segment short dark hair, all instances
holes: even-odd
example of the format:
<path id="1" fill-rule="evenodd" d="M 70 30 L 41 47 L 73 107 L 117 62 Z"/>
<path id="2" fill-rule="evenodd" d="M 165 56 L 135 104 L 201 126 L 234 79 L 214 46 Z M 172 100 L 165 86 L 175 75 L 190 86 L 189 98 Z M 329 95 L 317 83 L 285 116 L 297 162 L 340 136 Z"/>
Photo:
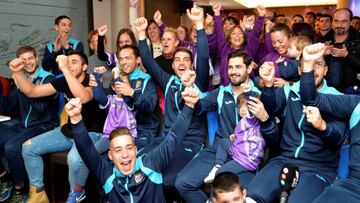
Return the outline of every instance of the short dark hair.
<path id="1" fill-rule="evenodd" d="M 116 44 L 117 50 L 120 50 L 119 43 L 119 37 L 124 34 L 128 34 L 130 37 L 132 41 L 132 45 L 137 46 L 137 42 L 134 34 L 132 30 L 128 28 L 122 28 L 118 33 L 116 41 Z"/>
<path id="2" fill-rule="evenodd" d="M 18 57 L 23 54 L 28 52 L 32 52 L 36 58 L 36 55 L 37 57 L 36 51 L 33 47 L 29 46 L 23 46 L 19 48 L 18 48 L 16 52 L 16 57 Z"/>
<path id="3" fill-rule="evenodd" d="M 71 18 L 65 15 L 60 15 L 62 16 L 58 16 L 55 20 L 55 25 L 58 25 L 62 19 L 67 19 L 71 21 Z"/>
<path id="4" fill-rule="evenodd" d="M 175 57 L 176 53 L 181 52 L 185 52 L 189 54 L 191 59 L 191 63 L 193 63 L 193 55 L 192 53 L 188 48 L 184 47 L 176 47 L 174 52 L 173 54 L 173 58 Z"/>
<path id="5" fill-rule="evenodd" d="M 304 17 L 300 14 L 295 14 L 292 19 L 294 19 L 296 17 L 300 17 L 304 23 Z"/>
<path id="6" fill-rule="evenodd" d="M 121 136 L 128 135 L 128 136 L 132 136 L 130 130 L 128 128 L 124 127 L 120 127 L 115 129 L 110 133 L 109 138 L 110 143 L 114 138 Z"/>
<path id="7" fill-rule="evenodd" d="M 228 57 L 228 61 L 232 58 L 234 58 L 239 57 L 243 59 L 243 62 L 246 66 L 247 67 L 250 65 L 253 60 L 249 54 L 243 51 L 237 50 L 238 51 L 234 51 L 230 53 Z"/>
<path id="8" fill-rule="evenodd" d="M 349 12 L 350 18 L 350 22 L 353 18 L 353 12 L 348 8 L 340 8 L 336 10 L 334 14 L 338 12 L 339 11 L 344 10 L 348 12 Z"/>
<path id="9" fill-rule="evenodd" d="M 315 40 L 315 31 L 313 27 L 310 24 L 306 23 L 296 23 L 292 25 L 292 31 L 295 37 L 296 36 L 303 36 L 308 37 L 313 43 Z"/>
<path id="10" fill-rule="evenodd" d="M 212 185 L 213 187 L 213 195 L 216 197 L 218 193 L 226 192 L 230 192 L 236 190 L 234 189 L 239 188 L 241 191 L 242 189 L 239 179 L 234 173 L 228 172 L 225 172 L 218 174 L 215 178 Z"/>
<path id="11" fill-rule="evenodd" d="M 284 32 L 287 37 L 290 38 L 292 34 L 291 29 L 286 25 L 288 24 L 282 23 L 277 23 L 271 28 L 270 33 L 273 33 L 279 31 Z"/>
<path id="12" fill-rule="evenodd" d="M 333 17 L 329 14 L 323 14 L 320 16 L 320 20 L 322 18 L 330 18 L 331 22 L 333 21 Z"/>
<path id="13" fill-rule="evenodd" d="M 239 25 L 239 20 L 236 18 L 232 16 L 226 16 L 223 21 L 223 22 L 228 21 L 232 22 L 236 25 Z"/>
<path id="14" fill-rule="evenodd" d="M 132 49 L 135 56 L 135 58 L 140 57 L 140 52 L 138 47 L 134 45 L 124 45 L 123 47 L 119 48 L 119 49 L 117 53 L 118 56 L 120 52 L 120 51 L 124 49 Z"/>
<path id="15" fill-rule="evenodd" d="M 82 63 L 88 65 L 88 59 L 87 55 L 83 52 L 81 51 L 73 50 L 69 52 L 68 55 L 68 56 L 72 55 L 76 55 L 80 56 Z"/>
<path id="16" fill-rule="evenodd" d="M 353 16 L 353 19 L 360 20 L 360 17 L 358 16 Z"/>
<path id="17" fill-rule="evenodd" d="M 311 11 L 309 12 L 307 12 L 306 15 L 311 15 L 314 19 L 314 21 L 317 17 L 315 13 Z"/>

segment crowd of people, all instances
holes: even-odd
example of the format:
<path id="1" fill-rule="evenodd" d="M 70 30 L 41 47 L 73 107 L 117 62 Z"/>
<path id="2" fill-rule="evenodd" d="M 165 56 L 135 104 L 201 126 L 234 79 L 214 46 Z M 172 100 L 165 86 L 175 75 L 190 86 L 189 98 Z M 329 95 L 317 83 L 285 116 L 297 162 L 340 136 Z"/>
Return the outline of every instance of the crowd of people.
<path id="1" fill-rule="evenodd" d="M 0 162 L 0 201 L 39 203 L 49 203 L 44 184 L 44 164 L 42 155 L 56 152 L 67 151 L 68 176 L 70 185 L 68 203 L 82 202 L 86 197 L 85 185 L 91 173 L 105 202 L 170 202 L 179 201 L 171 194 L 178 193 L 182 201 L 190 203 L 211 202 L 278 202 L 282 188 L 278 175 L 284 164 L 291 163 L 300 169 L 298 184 L 289 195 L 288 202 L 360 202 L 360 140 L 357 136 L 360 117 L 360 45 L 360 18 L 346 8 L 337 9 L 334 13 L 318 14 L 309 11 L 305 16 L 295 13 L 292 19 L 259 5 L 253 14 L 246 15 L 240 20 L 233 12 L 224 17 L 219 1 L 212 6 L 214 16 L 207 14 L 199 7 L 188 8 L 187 15 L 193 25 L 189 28 L 183 25 L 173 28 L 166 25 L 160 11 L 156 11 L 152 20 L 137 16 L 137 0 L 131 0 L 129 11 L 130 28 L 120 29 L 116 39 L 116 52 L 110 54 L 106 49 L 107 24 L 88 33 L 88 42 L 92 55 L 86 56 L 82 42 L 71 37 L 72 19 L 65 15 L 55 18 L 56 38 L 45 46 L 44 57 L 40 66 L 35 48 L 28 46 L 20 47 L 8 65 L 12 75 L 11 79 L 0 78 L 0 114 L 16 115 L 11 121 L 0 123 L 0 149 L 4 151 L 8 167 Z M 338 171 L 341 149 L 346 143 L 350 146 L 347 178 L 338 180 Z M 203 188 L 207 183 L 213 186 L 210 193 Z"/>

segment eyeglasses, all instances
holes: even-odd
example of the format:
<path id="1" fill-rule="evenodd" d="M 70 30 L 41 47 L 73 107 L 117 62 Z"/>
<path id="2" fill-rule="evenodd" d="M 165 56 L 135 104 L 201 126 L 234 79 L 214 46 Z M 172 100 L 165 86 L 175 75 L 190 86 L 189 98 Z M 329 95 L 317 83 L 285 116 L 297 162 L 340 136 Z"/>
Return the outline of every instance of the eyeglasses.
<path id="1" fill-rule="evenodd" d="M 327 64 L 323 61 L 319 61 L 315 63 L 314 66 L 315 68 L 320 67 L 325 67 L 326 65 Z"/>

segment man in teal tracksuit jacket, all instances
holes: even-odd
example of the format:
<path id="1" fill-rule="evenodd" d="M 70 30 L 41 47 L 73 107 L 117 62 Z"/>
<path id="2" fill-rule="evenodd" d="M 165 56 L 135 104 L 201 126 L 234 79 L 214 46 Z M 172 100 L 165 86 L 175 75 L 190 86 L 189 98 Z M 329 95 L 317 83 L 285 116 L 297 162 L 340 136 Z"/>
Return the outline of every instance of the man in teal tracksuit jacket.
<path id="1" fill-rule="evenodd" d="M 317 203 L 328 202 L 326 203 L 348 202 L 358 202 L 360 198 L 360 129 L 360 97 L 353 95 L 337 95 L 323 94 L 316 92 L 314 85 L 314 73 L 312 64 L 316 58 L 324 52 L 324 46 L 321 44 L 315 44 L 305 49 L 304 54 L 304 65 L 303 72 L 301 76 L 301 86 L 300 91 L 301 95 L 301 99 L 304 105 L 317 106 L 322 111 L 330 114 L 342 120 L 349 120 L 350 134 L 350 155 L 349 166 L 350 170 L 348 179 L 336 181 L 333 185 L 325 189 L 325 191 L 313 202 Z"/>
<path id="2" fill-rule="evenodd" d="M 298 185 L 291 193 L 289 197 L 289 202 L 312 202 L 320 193 L 335 180 L 340 148 L 344 139 L 345 123 L 337 120 L 324 112 L 319 113 L 318 120 L 326 126 L 307 121 L 310 119 L 308 113 L 304 114 L 303 111 L 308 109 L 301 104 L 300 90 L 300 83 L 298 82 L 291 86 L 287 85 L 280 89 L 275 90 L 273 86 L 274 74 L 274 68 L 271 64 L 267 64 L 260 68 L 259 72 L 266 85 L 261 95 L 261 99 L 264 104 L 266 109 L 270 114 L 278 116 L 283 116 L 284 120 L 283 132 L 281 136 L 280 148 L 281 152 L 280 155 L 272 159 L 254 178 L 250 183 L 248 187 L 248 196 L 258 202 L 271 202 L 279 197 L 281 189 L 277 175 L 285 163 L 291 163 L 300 167 L 300 179 Z M 328 87 L 325 80 L 322 78 L 326 75 L 327 67 L 322 56 L 314 64 L 316 72 L 315 81 L 318 92 L 333 94 L 341 94 L 333 88 Z"/>
<path id="3" fill-rule="evenodd" d="M 72 127 L 75 143 L 80 155 L 100 185 L 102 185 L 105 192 L 109 196 L 109 201 L 113 203 L 118 202 L 142 202 L 146 203 L 150 202 L 165 203 L 162 185 L 163 185 L 163 178 L 162 174 L 173 157 L 176 150 L 180 145 L 188 130 L 191 121 L 194 106 L 199 98 L 199 94 L 193 88 L 187 88 L 182 94 L 185 103 L 178 115 L 176 120 L 167 135 L 164 141 L 157 147 L 148 153 L 136 158 L 137 150 L 130 133 L 127 128 L 119 128 L 113 131 L 110 135 L 110 144 L 109 157 L 113 162 L 113 164 L 101 159 L 88 135 L 80 114 L 81 106 L 79 100 L 72 100 L 66 105 L 66 109 L 71 119 Z"/>

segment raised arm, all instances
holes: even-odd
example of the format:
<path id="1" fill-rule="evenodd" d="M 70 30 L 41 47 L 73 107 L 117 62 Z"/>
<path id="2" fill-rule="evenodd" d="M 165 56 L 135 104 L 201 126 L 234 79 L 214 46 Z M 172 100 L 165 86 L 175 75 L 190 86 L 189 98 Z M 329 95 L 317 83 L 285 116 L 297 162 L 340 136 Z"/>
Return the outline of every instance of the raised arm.
<path id="1" fill-rule="evenodd" d="M 63 73 L 70 90 L 74 97 L 79 97 L 81 100 L 81 102 L 85 103 L 93 99 L 92 87 L 84 87 L 81 83 L 71 72 L 69 68 L 69 59 L 66 55 L 61 55 L 57 57 L 57 61 L 60 69 Z M 82 66 L 87 66 L 86 64 L 82 64 Z"/>
<path id="2" fill-rule="evenodd" d="M 187 87 L 182 93 L 182 98 L 184 99 L 185 103 L 181 111 L 178 115 L 176 120 L 166 136 L 165 140 L 156 148 L 150 152 L 148 156 L 146 156 L 145 161 L 155 163 L 154 166 L 161 171 L 165 169 L 172 158 L 175 151 L 181 143 L 187 132 L 191 122 L 193 113 L 193 109 L 199 98 L 199 94 L 197 90 Z"/>
<path id="3" fill-rule="evenodd" d="M 188 8 L 187 13 L 188 16 L 196 26 L 197 38 L 197 55 L 196 64 L 195 64 L 197 76 L 196 78 L 196 82 L 201 90 L 201 91 L 206 92 L 208 88 L 210 79 L 209 76 L 209 52 L 207 39 L 206 34 L 204 28 L 204 14 L 202 9 L 200 8 L 192 8 L 191 11 Z"/>
<path id="4" fill-rule="evenodd" d="M 152 79 L 156 81 L 156 83 L 160 85 L 163 90 L 165 90 L 167 82 L 168 82 L 171 76 L 164 71 L 163 70 L 155 61 L 147 44 L 146 39 L 146 28 L 148 24 L 146 18 L 142 17 L 138 18 L 135 22 L 135 27 L 139 35 L 139 47 L 142 60 L 143 63 L 145 68 L 150 75 L 151 75 Z"/>
<path id="5" fill-rule="evenodd" d="M 16 82 L 16 83 L 18 87 L 27 97 L 31 98 L 44 97 L 52 95 L 56 93 L 56 91 L 54 87 L 50 84 L 49 83 L 40 85 L 36 85 L 30 82 L 25 76 L 23 71 L 23 67 L 24 65 L 20 58 L 15 58 L 9 63 L 9 67 L 12 72 L 12 76 Z"/>
<path id="6" fill-rule="evenodd" d="M 137 10 L 138 0 L 130 0 L 129 15 L 130 27 L 134 34 L 137 41 L 139 40 L 138 34 L 137 34 L 134 23 L 137 18 L 138 18 L 138 14 Z"/>
<path id="7" fill-rule="evenodd" d="M 276 92 L 274 86 L 273 88 L 274 82 L 274 77 L 275 71 L 274 64 L 271 62 L 266 62 L 260 67 L 259 74 L 261 78 L 264 82 L 265 86 L 261 95 L 261 100 L 263 103 L 265 107 L 266 111 L 272 115 L 276 115 L 284 110 L 286 103 L 286 98 L 283 89 L 277 89 Z"/>
<path id="8" fill-rule="evenodd" d="M 106 161 L 101 158 L 89 136 L 83 120 L 81 114 L 81 108 L 82 106 L 79 98 L 75 99 L 72 99 L 66 104 L 65 109 L 69 116 L 72 126 L 72 131 L 75 143 L 78 151 L 82 159 L 91 172 L 96 178 L 100 185 L 104 185 L 104 184 L 107 179 L 106 172 L 113 170 L 109 170 L 110 166 L 110 163 Z"/>

